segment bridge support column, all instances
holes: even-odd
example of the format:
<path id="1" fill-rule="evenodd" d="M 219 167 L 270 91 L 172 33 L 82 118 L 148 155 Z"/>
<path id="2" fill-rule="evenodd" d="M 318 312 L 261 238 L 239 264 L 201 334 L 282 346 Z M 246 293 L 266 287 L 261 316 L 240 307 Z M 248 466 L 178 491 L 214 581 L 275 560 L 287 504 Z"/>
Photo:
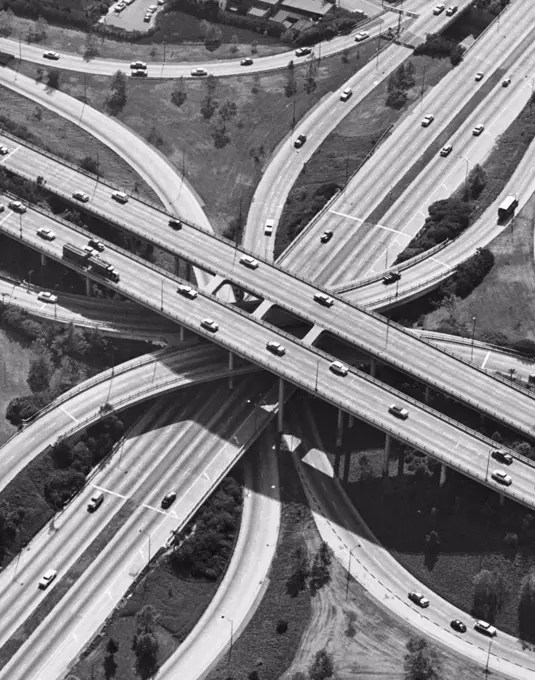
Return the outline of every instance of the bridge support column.
<path id="1" fill-rule="evenodd" d="M 399 453 L 398 460 L 398 467 L 397 474 L 398 476 L 402 476 L 404 472 L 405 454 L 405 450 L 401 449 Z"/>
<path id="2" fill-rule="evenodd" d="M 334 467 L 333 472 L 334 470 L 334 477 L 339 479 L 340 473 L 341 454 L 340 451 L 335 452 Z"/>
<path id="3" fill-rule="evenodd" d="M 177 255 L 175 255 L 174 262 L 174 270 L 175 275 L 179 276 L 180 274 L 180 269 L 181 261 L 179 256 Z"/>
<path id="4" fill-rule="evenodd" d="M 439 486 L 441 487 L 445 484 L 447 477 L 447 468 L 445 464 L 441 462 L 440 473 Z"/>
<path id="5" fill-rule="evenodd" d="M 424 399 L 426 403 L 429 403 L 431 394 L 430 391 L 430 386 L 426 385 L 425 388 Z"/>
<path id="6" fill-rule="evenodd" d="M 281 434 L 283 430 L 284 406 L 284 382 L 282 378 L 279 378 L 279 390 L 278 399 L 279 403 L 278 406 L 278 410 L 277 429 L 279 434 Z"/>
<path id="7" fill-rule="evenodd" d="M 231 352 L 229 352 L 229 358 L 228 365 L 229 371 L 233 371 L 234 369 L 234 354 Z M 234 384 L 233 383 L 233 375 L 232 372 L 229 376 L 229 381 L 228 383 L 229 389 L 233 389 Z"/>
<path id="8" fill-rule="evenodd" d="M 349 415 L 348 418 L 348 427 L 350 430 L 353 426 L 354 422 L 354 417 L 351 415 Z"/>
<path id="9" fill-rule="evenodd" d="M 370 363 L 370 373 L 371 377 L 375 377 L 376 375 L 377 366 L 377 362 L 375 358 L 371 358 Z"/>
<path id="10" fill-rule="evenodd" d="M 505 497 L 503 493 L 500 493 L 500 506 L 503 506 L 505 502 Z"/>
<path id="11" fill-rule="evenodd" d="M 179 337 L 180 342 L 184 342 L 185 336 L 185 328 L 182 324 L 181 326 L 180 324 Z"/>
<path id="12" fill-rule="evenodd" d="M 85 280 L 85 291 L 87 296 L 91 296 L 91 281 L 90 279 L 86 277 Z"/>
<path id="13" fill-rule="evenodd" d="M 45 254 L 43 253 L 40 254 L 40 258 L 41 266 L 44 267 L 45 267 L 47 263 L 47 259 Z"/>
<path id="14" fill-rule="evenodd" d="M 383 476 L 387 476 L 389 471 L 389 463 L 391 447 L 391 437 L 388 433 L 385 436 L 385 444 L 383 462 Z"/>
<path id="15" fill-rule="evenodd" d="M 344 412 L 340 409 L 338 409 L 337 429 L 336 438 L 336 446 L 341 447 L 343 440 L 343 418 Z"/>
<path id="16" fill-rule="evenodd" d="M 350 452 L 346 451 L 344 459 L 344 463 L 343 480 L 347 482 L 349 480 L 350 462 L 351 456 Z"/>

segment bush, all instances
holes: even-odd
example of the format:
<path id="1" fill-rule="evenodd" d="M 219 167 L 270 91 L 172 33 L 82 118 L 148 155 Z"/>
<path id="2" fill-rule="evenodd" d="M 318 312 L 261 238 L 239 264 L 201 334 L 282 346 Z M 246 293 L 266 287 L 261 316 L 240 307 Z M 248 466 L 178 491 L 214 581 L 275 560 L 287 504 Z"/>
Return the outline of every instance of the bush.
<path id="1" fill-rule="evenodd" d="M 85 484 L 85 475 L 78 471 L 70 469 L 65 470 L 59 470 L 54 472 L 47 481 L 44 488 L 45 499 L 53 509 L 58 510 L 62 509 L 68 502 Z"/>
<path id="2" fill-rule="evenodd" d="M 450 61 L 454 67 L 461 62 L 465 51 L 465 48 L 454 41 L 439 34 L 428 34 L 425 41 L 414 49 L 414 55 L 425 55 L 438 58 L 450 57 Z"/>

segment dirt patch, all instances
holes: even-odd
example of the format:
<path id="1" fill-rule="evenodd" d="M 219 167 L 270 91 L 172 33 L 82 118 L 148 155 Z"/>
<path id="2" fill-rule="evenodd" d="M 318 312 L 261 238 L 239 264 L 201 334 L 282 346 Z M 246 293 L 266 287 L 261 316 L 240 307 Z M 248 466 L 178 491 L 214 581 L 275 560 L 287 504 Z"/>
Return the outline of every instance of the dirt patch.
<path id="1" fill-rule="evenodd" d="M 9 337 L 4 331 L 0 330 L 0 446 L 18 430 L 4 419 L 7 406 L 13 398 L 26 395 L 31 393 L 26 381 L 27 379 L 30 361 L 32 354 L 29 348 L 22 347 L 19 343 Z"/>

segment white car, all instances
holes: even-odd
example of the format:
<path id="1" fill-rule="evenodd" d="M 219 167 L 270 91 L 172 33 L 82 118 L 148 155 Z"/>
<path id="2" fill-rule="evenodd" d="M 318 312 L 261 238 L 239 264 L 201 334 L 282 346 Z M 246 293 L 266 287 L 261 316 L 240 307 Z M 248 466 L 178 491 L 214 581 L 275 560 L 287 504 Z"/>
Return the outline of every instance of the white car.
<path id="1" fill-rule="evenodd" d="M 147 69 L 147 64 L 143 62 L 139 61 L 135 61 L 130 64 L 130 68 L 134 70 L 134 69 L 139 70 L 143 70 Z"/>
<path id="2" fill-rule="evenodd" d="M 99 252 L 103 252 L 105 248 L 104 244 L 100 241 L 99 240 L 94 238 L 90 238 L 88 241 L 88 246 L 89 246 Z"/>
<path id="3" fill-rule="evenodd" d="M 445 7 L 445 5 L 443 4 L 438 4 L 433 10 L 433 14 L 435 15 L 439 15 L 444 11 Z"/>
<path id="4" fill-rule="evenodd" d="M 323 306 L 327 307 L 331 307 L 332 306 L 334 302 L 332 298 L 327 295 L 323 293 L 316 293 L 313 297 L 314 300 Z"/>
<path id="5" fill-rule="evenodd" d="M 360 32 L 358 32 L 355 36 L 355 40 L 356 42 L 360 42 L 365 40 L 369 37 L 369 33 L 364 31 Z"/>
<path id="6" fill-rule="evenodd" d="M 104 497 L 103 492 L 96 491 L 92 496 L 87 506 L 88 512 L 94 512 L 103 503 Z"/>
<path id="7" fill-rule="evenodd" d="M 214 333 L 218 331 L 219 330 L 219 326 L 218 325 L 214 320 L 209 318 L 206 318 L 201 321 L 201 327 L 202 327 L 207 330 Z"/>
<path id="8" fill-rule="evenodd" d="M 408 598 L 413 602 L 417 604 L 423 608 L 427 608 L 430 604 L 428 599 L 422 594 L 417 592 L 412 591 L 408 593 Z"/>
<path id="9" fill-rule="evenodd" d="M 128 197 L 127 194 L 121 191 L 113 191 L 111 195 L 112 198 L 118 202 L 122 204 L 124 204 L 128 201 Z"/>
<path id="10" fill-rule="evenodd" d="M 179 284 L 176 289 L 179 294 L 190 299 L 194 299 L 198 296 L 198 291 L 188 285 L 184 284 Z"/>
<path id="11" fill-rule="evenodd" d="M 8 203 L 8 207 L 13 211 L 17 213 L 22 214 L 26 212 L 27 211 L 27 207 L 21 201 L 15 200 L 16 201 L 11 201 Z"/>
<path id="12" fill-rule="evenodd" d="M 453 149 L 452 144 L 447 144 L 443 146 L 440 152 L 440 156 L 442 157 L 446 157 L 451 153 L 452 149 Z"/>
<path id="13" fill-rule="evenodd" d="M 84 203 L 88 202 L 90 198 L 89 195 L 82 191 L 77 190 L 79 191 L 75 191 L 72 195 L 73 198 L 79 201 Z"/>
<path id="14" fill-rule="evenodd" d="M 474 625 L 474 629 L 479 632 L 487 635 L 493 637 L 497 635 L 497 631 L 495 627 L 490 624 L 486 622 L 481 620 L 477 620 Z"/>
<path id="15" fill-rule="evenodd" d="M 339 361 L 335 361 L 330 364 L 329 369 L 334 373 L 340 376 L 345 376 L 347 375 L 349 370 L 348 367 Z"/>
<path id="16" fill-rule="evenodd" d="M 428 114 L 422 119 L 421 123 L 422 127 L 428 127 L 434 119 L 434 115 Z"/>
<path id="17" fill-rule="evenodd" d="M 52 51 L 48 51 L 44 53 L 43 52 L 43 57 L 52 60 L 59 60 L 60 58 L 60 54 L 56 52 Z"/>
<path id="18" fill-rule="evenodd" d="M 394 404 L 393 404 L 388 408 L 389 413 L 403 420 L 407 419 L 409 415 L 408 411 L 398 405 Z"/>
<path id="19" fill-rule="evenodd" d="M 505 486 L 510 486 L 512 483 L 512 479 L 510 475 L 503 471 L 499 470 L 494 470 L 491 475 L 492 479 L 497 482 Z"/>
<path id="20" fill-rule="evenodd" d="M 272 219 L 267 219 L 265 225 L 264 232 L 266 236 L 271 236 L 275 225 L 275 221 Z"/>
<path id="21" fill-rule="evenodd" d="M 477 72 L 475 77 L 475 81 L 481 81 L 483 79 L 484 75 L 484 73 L 482 72 Z"/>
<path id="22" fill-rule="evenodd" d="M 0 155 L 6 155 L 10 152 L 9 151 L 8 147 L 4 146 L 0 146 Z"/>
<path id="23" fill-rule="evenodd" d="M 97 254 L 97 253 L 96 249 L 95 249 L 89 245 L 86 245 L 82 248 L 90 257 L 98 255 Z"/>
<path id="24" fill-rule="evenodd" d="M 47 228 L 39 228 L 36 233 L 40 237 L 48 241 L 52 241 L 56 238 L 55 234 L 51 229 Z"/>
<path id="25" fill-rule="evenodd" d="M 239 259 L 240 263 L 247 267 L 251 269 L 257 269 L 259 265 L 258 261 L 252 257 L 250 256 L 244 255 Z"/>
<path id="26" fill-rule="evenodd" d="M 48 569 L 45 573 L 39 582 L 38 587 L 43 590 L 47 588 L 57 576 L 57 571 L 53 569 Z"/>
<path id="27" fill-rule="evenodd" d="M 480 136 L 484 129 L 484 125 L 482 124 L 477 124 L 472 131 L 473 136 Z"/>
<path id="28" fill-rule="evenodd" d="M 286 352 L 286 350 L 284 346 L 277 342 L 273 341 L 269 341 L 266 343 L 266 347 L 269 351 L 278 356 L 283 356 Z"/>
<path id="29" fill-rule="evenodd" d="M 209 74 L 208 73 L 205 69 L 201 68 L 196 68 L 191 71 L 191 75 L 194 76 L 206 76 Z"/>
<path id="30" fill-rule="evenodd" d="M 345 88 L 342 92 L 340 96 L 340 100 L 344 102 L 348 100 L 352 95 L 353 93 L 351 88 Z"/>
<path id="31" fill-rule="evenodd" d="M 56 304 L 57 303 L 58 297 L 55 295 L 51 293 L 46 291 L 43 291 L 38 294 L 37 298 L 39 301 Z"/>

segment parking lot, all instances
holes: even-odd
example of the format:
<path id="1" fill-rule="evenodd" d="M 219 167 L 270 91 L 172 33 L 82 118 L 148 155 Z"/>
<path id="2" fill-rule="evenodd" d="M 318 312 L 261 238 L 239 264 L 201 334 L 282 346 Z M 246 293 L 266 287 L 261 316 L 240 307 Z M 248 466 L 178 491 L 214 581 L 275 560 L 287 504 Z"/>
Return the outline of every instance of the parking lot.
<path id="1" fill-rule="evenodd" d="M 110 13 L 102 19 L 104 24 L 120 27 L 130 31 L 136 30 L 141 31 L 147 31 L 153 24 L 155 16 L 163 9 L 163 5 L 158 5 L 158 10 L 154 13 L 150 22 L 145 22 L 144 19 L 146 13 L 150 6 L 158 4 L 158 0 L 134 0 L 131 4 L 126 6 L 121 12 L 115 12 L 116 2 L 110 9 Z"/>

